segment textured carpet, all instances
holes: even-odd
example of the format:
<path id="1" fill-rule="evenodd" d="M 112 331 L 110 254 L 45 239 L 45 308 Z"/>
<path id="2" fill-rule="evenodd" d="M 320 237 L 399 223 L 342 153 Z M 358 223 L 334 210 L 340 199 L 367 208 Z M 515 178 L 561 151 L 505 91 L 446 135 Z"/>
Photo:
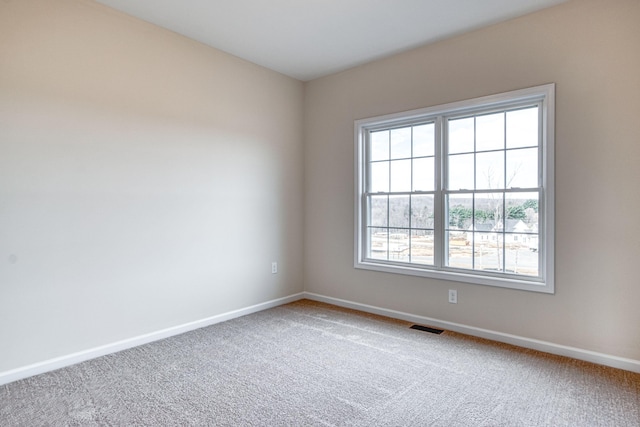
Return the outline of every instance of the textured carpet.
<path id="1" fill-rule="evenodd" d="M 249 426 L 640 426 L 640 375 L 447 332 L 437 335 L 408 328 L 412 324 L 308 301 L 300 301 L 16 382 L 0 387 L 0 426 L 81 426 L 104 425 L 166 426 L 181 425 Z"/>

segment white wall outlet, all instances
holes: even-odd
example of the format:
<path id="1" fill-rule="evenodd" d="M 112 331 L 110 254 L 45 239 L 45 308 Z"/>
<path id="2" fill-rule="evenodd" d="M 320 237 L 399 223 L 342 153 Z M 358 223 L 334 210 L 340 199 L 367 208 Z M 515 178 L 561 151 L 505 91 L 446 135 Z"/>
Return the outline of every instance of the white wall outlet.
<path id="1" fill-rule="evenodd" d="M 278 267 L 277 262 L 272 262 L 272 266 L 271 270 L 272 274 L 276 274 L 278 271 Z"/>
<path id="2" fill-rule="evenodd" d="M 449 303 L 456 304 L 457 304 L 457 290 L 452 290 L 451 288 L 448 292 L 448 299 Z"/>

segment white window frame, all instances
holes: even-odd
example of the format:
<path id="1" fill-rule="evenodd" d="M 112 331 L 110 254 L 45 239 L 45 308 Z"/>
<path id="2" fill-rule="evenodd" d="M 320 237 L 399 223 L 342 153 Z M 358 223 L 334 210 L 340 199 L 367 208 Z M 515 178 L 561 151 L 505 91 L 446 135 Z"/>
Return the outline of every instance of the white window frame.
<path id="1" fill-rule="evenodd" d="M 355 121 L 355 225 L 354 268 L 416 276 L 554 294 L 554 151 L 555 83 L 544 85 L 421 109 L 363 119 Z M 445 131 L 443 124 L 447 117 L 478 114 L 495 109 L 506 108 L 534 101 L 540 105 L 539 134 L 539 172 L 541 176 L 541 190 L 539 202 L 539 277 L 489 273 L 479 270 L 466 270 L 446 268 L 443 261 L 445 248 L 444 227 L 445 218 L 444 197 L 444 155 L 445 143 L 443 135 Z M 436 186 L 435 195 L 434 266 L 367 258 L 366 235 L 367 220 L 366 203 L 368 136 L 371 131 L 420 123 L 431 120 L 436 121 L 435 142 L 435 164 Z"/>

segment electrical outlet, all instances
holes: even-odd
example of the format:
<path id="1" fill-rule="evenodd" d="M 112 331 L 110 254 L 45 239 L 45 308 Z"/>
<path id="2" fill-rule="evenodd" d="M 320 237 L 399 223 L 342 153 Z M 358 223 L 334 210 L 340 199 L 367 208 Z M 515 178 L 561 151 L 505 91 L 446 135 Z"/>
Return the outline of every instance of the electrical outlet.
<path id="1" fill-rule="evenodd" d="M 448 292 L 448 299 L 449 303 L 456 304 L 457 304 L 457 290 L 452 290 L 451 288 Z"/>
<path id="2" fill-rule="evenodd" d="M 272 262 L 272 271 L 271 269 L 272 274 L 276 274 L 278 271 L 278 267 L 277 262 Z"/>

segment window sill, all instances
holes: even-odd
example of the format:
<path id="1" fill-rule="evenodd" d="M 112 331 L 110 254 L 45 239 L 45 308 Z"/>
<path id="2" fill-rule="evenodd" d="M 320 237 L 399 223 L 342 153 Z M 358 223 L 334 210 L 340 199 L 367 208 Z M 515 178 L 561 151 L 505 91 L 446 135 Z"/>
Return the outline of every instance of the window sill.
<path id="1" fill-rule="evenodd" d="M 473 274 L 473 272 L 468 272 L 457 270 L 437 270 L 425 268 L 412 267 L 409 265 L 388 264 L 371 260 L 367 260 L 354 263 L 354 267 L 358 269 L 422 277 L 434 279 L 452 281 L 489 286 L 552 294 L 554 293 L 553 281 L 541 281 L 534 278 L 530 280 L 524 280 L 511 277 L 502 277 Z"/>

